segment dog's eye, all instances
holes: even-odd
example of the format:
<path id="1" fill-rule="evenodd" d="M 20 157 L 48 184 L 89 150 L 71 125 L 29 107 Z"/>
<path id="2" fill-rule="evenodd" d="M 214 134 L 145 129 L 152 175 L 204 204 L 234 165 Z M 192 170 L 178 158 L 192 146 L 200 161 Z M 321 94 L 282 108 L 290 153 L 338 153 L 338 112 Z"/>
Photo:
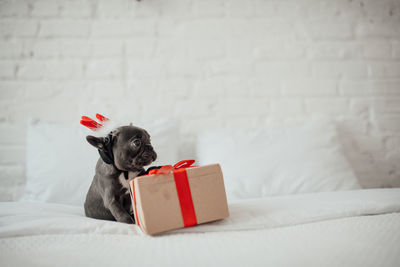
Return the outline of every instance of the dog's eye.
<path id="1" fill-rule="evenodd" d="M 141 145 L 141 141 L 138 139 L 136 139 L 131 142 L 131 143 L 133 147 L 139 147 Z"/>

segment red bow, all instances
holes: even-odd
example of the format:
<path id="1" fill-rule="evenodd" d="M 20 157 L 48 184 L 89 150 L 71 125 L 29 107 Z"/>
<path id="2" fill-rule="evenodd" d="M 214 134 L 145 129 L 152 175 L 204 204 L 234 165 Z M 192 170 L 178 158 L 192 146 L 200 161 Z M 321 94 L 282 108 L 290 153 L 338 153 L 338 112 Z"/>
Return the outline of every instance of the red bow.
<path id="1" fill-rule="evenodd" d="M 195 161 L 196 160 L 183 160 L 179 162 L 172 166 L 173 165 L 165 165 L 163 166 L 159 169 L 153 169 L 149 171 L 149 175 L 153 175 L 167 174 L 171 172 L 172 171 L 179 169 L 183 169 L 191 167 L 195 167 L 196 166 L 192 166 Z"/>

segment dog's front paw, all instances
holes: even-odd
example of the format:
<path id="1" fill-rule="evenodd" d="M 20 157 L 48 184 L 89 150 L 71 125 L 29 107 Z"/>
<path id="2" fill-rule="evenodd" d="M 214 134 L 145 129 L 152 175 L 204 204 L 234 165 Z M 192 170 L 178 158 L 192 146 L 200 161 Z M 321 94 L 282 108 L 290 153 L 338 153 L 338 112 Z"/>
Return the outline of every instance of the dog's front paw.
<path id="1" fill-rule="evenodd" d="M 121 216 L 119 216 L 121 217 L 117 219 L 118 222 L 130 224 L 135 224 L 135 222 L 134 218 L 132 218 L 129 214 L 125 214 Z"/>

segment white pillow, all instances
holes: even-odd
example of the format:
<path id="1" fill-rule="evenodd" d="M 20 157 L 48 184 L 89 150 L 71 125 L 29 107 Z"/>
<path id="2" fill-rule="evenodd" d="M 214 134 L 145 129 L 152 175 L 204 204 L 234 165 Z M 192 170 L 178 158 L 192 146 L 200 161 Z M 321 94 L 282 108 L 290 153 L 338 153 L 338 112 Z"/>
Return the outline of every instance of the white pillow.
<path id="1" fill-rule="evenodd" d="M 85 136 L 94 133 L 79 124 L 72 126 L 39 121 L 34 123 L 33 119 L 28 125 L 27 142 L 27 179 L 25 193 L 22 199 L 23 201 L 46 202 L 50 202 L 77 205 L 83 205 L 88 189 L 92 181 L 95 171 L 95 166 L 99 156 L 98 151 L 86 142 Z M 177 161 L 177 147 L 176 140 L 177 128 L 175 123 L 170 124 L 166 120 L 161 122 L 149 123 L 146 129 L 151 135 L 154 148 L 158 155 L 158 160 L 151 165 L 169 164 Z"/>
<path id="2" fill-rule="evenodd" d="M 206 164 L 219 162 L 223 170 L 228 199 L 253 198 L 268 196 L 326 191 L 360 189 L 360 186 L 349 164 L 343 154 L 334 125 L 324 120 L 319 119 L 310 121 L 302 125 L 292 126 L 275 126 L 257 130 L 243 129 L 223 129 L 203 133 L 198 136 L 197 149 L 199 164 Z"/>

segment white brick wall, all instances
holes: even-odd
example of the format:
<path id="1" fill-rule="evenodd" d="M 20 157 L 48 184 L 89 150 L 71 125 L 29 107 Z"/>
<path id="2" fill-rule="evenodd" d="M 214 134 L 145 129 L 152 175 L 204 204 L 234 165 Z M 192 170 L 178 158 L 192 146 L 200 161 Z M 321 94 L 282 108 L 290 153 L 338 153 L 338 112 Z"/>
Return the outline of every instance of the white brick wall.
<path id="1" fill-rule="evenodd" d="M 29 116 L 78 124 L 80 115 L 101 112 L 114 118 L 131 114 L 132 120 L 152 120 L 168 114 L 182 123 L 182 157 L 192 156 L 195 133 L 205 127 L 221 127 L 234 125 L 251 126 L 262 124 L 267 118 L 307 117 L 316 114 L 325 114 L 339 121 L 348 156 L 364 186 L 400 186 L 400 2 L 396 0 L 280 0 L 141 0 L 0 0 L 0 183 L 17 188 L 24 182 L 24 165 L 26 120 Z M 17 193 L 1 188 L 0 200 L 14 199 Z M 186 121 L 188 111 L 192 118 Z"/>

